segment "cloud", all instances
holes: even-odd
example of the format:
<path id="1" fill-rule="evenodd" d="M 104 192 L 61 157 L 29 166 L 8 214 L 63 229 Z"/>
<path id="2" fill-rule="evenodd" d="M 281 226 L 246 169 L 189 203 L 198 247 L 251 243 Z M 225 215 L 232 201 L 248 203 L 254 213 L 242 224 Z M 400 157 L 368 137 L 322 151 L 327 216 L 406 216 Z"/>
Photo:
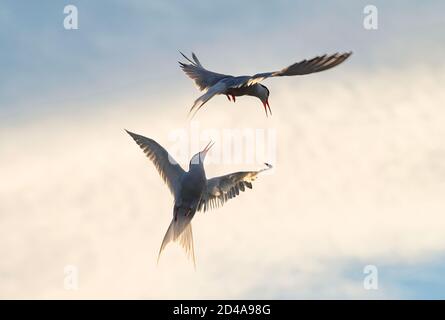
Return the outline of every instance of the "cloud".
<path id="1" fill-rule="evenodd" d="M 445 183 L 444 110 L 444 67 L 429 68 L 416 66 L 402 71 L 387 69 L 370 73 L 346 72 L 348 64 L 331 72 L 298 79 L 277 80 L 271 85 L 273 117 L 265 119 L 258 100 L 243 97 L 235 104 L 228 104 L 224 97 L 216 97 L 197 116 L 202 129 L 219 129 L 227 127 L 275 129 L 277 133 L 277 154 L 274 173 L 259 177 L 253 189 L 214 212 L 196 215 L 193 224 L 198 268 L 196 273 L 180 249 L 173 245 L 168 247 L 157 268 L 155 262 L 159 246 L 172 214 L 172 198 L 153 167 L 122 128 L 154 138 L 169 149 L 175 143 L 167 138 L 172 131 L 181 128 L 188 130 L 186 101 L 192 101 L 195 92 L 179 93 L 175 96 L 164 93 L 154 97 L 156 108 L 147 100 L 116 101 L 113 105 L 92 105 L 87 101 L 77 112 L 63 109 L 49 116 L 18 121 L 1 127 L 0 157 L 0 202 L 2 243 L 0 253 L 5 258 L 0 263 L 0 296 L 17 298 L 227 298 L 400 297 L 404 280 L 412 291 L 426 281 L 414 274 L 382 276 L 378 292 L 372 293 L 362 290 L 362 266 L 372 264 L 384 270 L 410 267 L 428 270 L 428 261 L 441 255 L 445 247 L 445 224 L 443 198 Z M 79 267 L 79 290 L 72 292 L 63 289 L 64 268 L 67 264 Z M 236 170 L 256 169 L 255 165 L 228 165 L 208 164 L 208 177 Z"/>
<path id="2" fill-rule="evenodd" d="M 205 1 L 156 3 L 135 1 L 94 1 L 77 0 L 69 2 L 79 7 L 79 30 L 68 31 L 63 28 L 63 4 L 56 1 L 41 3 L 21 3 L 7 0 L 0 15 L 0 35 L 4 48 L 0 56 L 0 82 L 0 121 L 16 117 L 37 116 L 43 112 L 52 112 L 60 108 L 78 110 L 85 102 L 115 104 L 115 100 L 136 97 L 140 100 L 164 90 L 165 85 L 178 90 L 190 90 L 191 86 L 175 63 L 180 57 L 177 50 L 198 52 L 204 65 L 217 71 L 245 74 L 268 71 L 284 67 L 294 61 L 326 53 L 351 50 L 355 52 L 353 68 L 366 72 L 379 68 L 396 67 L 403 69 L 414 64 L 433 66 L 441 60 L 443 20 L 441 14 L 443 5 L 442 1 L 432 1 L 420 9 L 415 1 L 373 1 L 379 9 L 380 27 L 376 32 L 363 29 L 363 9 L 368 1 L 333 1 L 329 2 L 315 1 L 308 2 L 280 1 L 269 3 L 227 1 L 210 5 Z M 235 6 L 238 10 L 229 10 Z"/>

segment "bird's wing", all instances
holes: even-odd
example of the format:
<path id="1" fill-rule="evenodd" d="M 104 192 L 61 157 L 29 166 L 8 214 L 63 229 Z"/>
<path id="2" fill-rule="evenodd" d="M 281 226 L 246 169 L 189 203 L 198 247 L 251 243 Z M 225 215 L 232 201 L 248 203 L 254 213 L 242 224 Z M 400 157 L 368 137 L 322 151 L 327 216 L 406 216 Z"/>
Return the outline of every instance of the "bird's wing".
<path id="1" fill-rule="evenodd" d="M 262 81 L 263 80 L 270 77 L 283 76 L 288 76 L 303 75 L 323 71 L 334 67 L 340 64 L 346 60 L 353 52 L 348 52 L 346 53 L 337 53 L 329 55 L 318 56 L 309 60 L 304 60 L 293 64 L 279 71 L 260 73 L 254 75 L 247 80 L 243 85 L 249 86 Z"/>
<path id="2" fill-rule="evenodd" d="M 198 205 L 198 211 L 207 211 L 211 209 L 220 207 L 221 206 L 230 199 L 239 195 L 240 191 L 245 191 L 247 188 L 252 189 L 252 183 L 257 177 L 259 173 L 260 173 L 273 167 L 271 165 L 266 163 L 267 167 L 258 171 L 237 172 L 218 177 L 212 178 L 207 181 L 207 186 Z"/>
<path id="3" fill-rule="evenodd" d="M 224 81 L 220 81 L 215 84 L 208 89 L 207 92 L 195 100 L 195 101 L 188 114 L 192 117 L 198 112 L 201 107 L 215 95 L 224 93 L 226 91 L 227 87 L 226 83 Z"/>
<path id="4" fill-rule="evenodd" d="M 181 177 L 185 172 L 181 167 L 165 149 L 155 141 L 151 139 L 131 132 L 126 130 L 126 131 L 135 141 L 140 147 L 146 155 L 154 164 L 161 177 L 168 186 L 172 194 L 175 196 L 177 195 L 180 184 Z"/>
<path id="5" fill-rule="evenodd" d="M 180 66 L 185 73 L 193 80 L 200 90 L 206 90 L 208 89 L 220 81 L 220 80 L 231 76 L 213 72 L 208 70 L 204 68 L 194 53 L 192 53 L 192 60 L 186 56 L 181 52 L 180 52 L 183 57 L 190 63 L 179 62 Z"/>

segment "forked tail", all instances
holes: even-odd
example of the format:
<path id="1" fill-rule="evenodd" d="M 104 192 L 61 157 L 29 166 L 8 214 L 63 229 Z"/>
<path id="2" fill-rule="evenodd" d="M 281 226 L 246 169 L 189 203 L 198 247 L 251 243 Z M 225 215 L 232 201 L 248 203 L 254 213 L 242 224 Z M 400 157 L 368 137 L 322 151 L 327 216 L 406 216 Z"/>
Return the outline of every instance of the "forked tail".
<path id="1" fill-rule="evenodd" d="M 159 261 L 161 254 L 169 242 L 178 242 L 185 251 L 189 259 L 192 259 L 195 269 L 196 267 L 193 241 L 192 226 L 189 218 L 185 220 L 179 218 L 172 220 L 162 242 L 157 261 L 159 264 Z"/>

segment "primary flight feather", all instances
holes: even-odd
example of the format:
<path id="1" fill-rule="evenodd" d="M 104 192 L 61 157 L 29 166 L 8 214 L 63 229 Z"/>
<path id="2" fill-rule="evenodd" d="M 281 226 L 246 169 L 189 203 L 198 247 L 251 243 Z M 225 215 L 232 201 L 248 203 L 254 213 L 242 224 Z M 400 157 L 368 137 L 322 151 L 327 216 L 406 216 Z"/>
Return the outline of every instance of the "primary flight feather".
<path id="1" fill-rule="evenodd" d="M 203 67 L 196 55 L 192 52 L 192 59 L 188 58 L 184 53 L 180 52 L 187 62 L 179 62 L 180 66 L 185 73 L 193 80 L 200 90 L 206 92 L 196 100 L 190 110 L 193 115 L 207 102 L 216 95 L 223 94 L 227 96 L 229 100 L 237 101 L 235 97 L 247 95 L 259 98 L 263 104 L 264 109 L 267 115 L 272 113 L 268 101 L 270 93 L 269 89 L 259 82 L 271 77 L 304 75 L 318 72 L 330 69 L 344 62 L 353 52 L 341 53 L 337 53 L 330 55 L 324 55 L 313 58 L 309 60 L 303 60 L 278 71 L 259 73 L 252 76 L 235 76 L 218 73 L 210 71 Z"/>
<path id="2" fill-rule="evenodd" d="M 266 168 L 258 171 L 251 171 L 231 173 L 226 175 L 207 179 L 204 167 L 204 160 L 213 143 L 211 142 L 200 152 L 194 155 L 190 161 L 188 171 L 183 170 L 180 166 L 162 146 L 152 139 L 131 132 L 126 130 L 126 131 L 139 146 L 150 160 L 152 161 L 160 175 L 169 188 L 174 198 L 173 218 L 163 239 L 158 256 L 158 261 L 162 252 L 168 243 L 177 241 L 185 249 L 187 256 L 195 262 L 191 221 L 197 211 L 206 211 L 223 205 L 226 201 L 239 195 L 240 191 L 244 191 L 248 188 L 252 189 L 252 183 L 256 178 L 259 173 L 272 167 L 272 166 L 266 163 Z"/>

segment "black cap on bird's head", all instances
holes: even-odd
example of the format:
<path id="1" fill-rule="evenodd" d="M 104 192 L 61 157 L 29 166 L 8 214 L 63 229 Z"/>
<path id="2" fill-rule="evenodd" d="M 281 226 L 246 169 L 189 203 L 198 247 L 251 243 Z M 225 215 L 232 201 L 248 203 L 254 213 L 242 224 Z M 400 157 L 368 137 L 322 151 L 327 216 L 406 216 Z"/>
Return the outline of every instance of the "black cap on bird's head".
<path id="1" fill-rule="evenodd" d="M 260 86 L 263 90 L 261 90 L 260 95 L 259 97 L 263 104 L 265 112 L 266 112 L 266 116 L 268 116 L 268 110 L 271 115 L 272 115 L 272 113 L 271 109 L 269 105 L 268 99 L 270 95 L 270 93 L 269 89 L 265 86 L 261 84 L 259 84 Z"/>
<path id="2" fill-rule="evenodd" d="M 210 141 L 204 149 L 198 153 L 194 155 L 190 161 L 190 167 L 193 165 L 203 165 L 204 160 L 209 150 L 213 147 L 214 143 L 215 142 Z"/>

